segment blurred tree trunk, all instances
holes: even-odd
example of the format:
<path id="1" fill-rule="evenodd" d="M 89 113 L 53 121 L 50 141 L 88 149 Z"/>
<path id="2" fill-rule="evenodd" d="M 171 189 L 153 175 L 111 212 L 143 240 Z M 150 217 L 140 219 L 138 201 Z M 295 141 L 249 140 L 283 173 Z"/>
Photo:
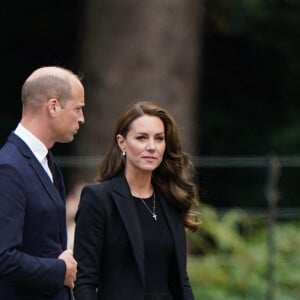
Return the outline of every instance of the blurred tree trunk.
<path id="1" fill-rule="evenodd" d="M 75 141 L 75 153 L 79 155 L 102 155 L 111 139 L 114 126 L 119 115 L 128 104 L 141 100 L 148 100 L 158 104 L 169 110 L 176 120 L 179 127 L 184 149 L 190 153 L 195 153 L 196 137 L 195 132 L 198 126 L 196 111 L 196 96 L 198 87 L 199 63 L 201 45 L 202 9 L 202 0 L 98 0 L 86 0 L 79 58 L 80 70 L 84 76 L 84 82 L 86 89 L 86 105 L 85 112 L 86 122 Z"/>

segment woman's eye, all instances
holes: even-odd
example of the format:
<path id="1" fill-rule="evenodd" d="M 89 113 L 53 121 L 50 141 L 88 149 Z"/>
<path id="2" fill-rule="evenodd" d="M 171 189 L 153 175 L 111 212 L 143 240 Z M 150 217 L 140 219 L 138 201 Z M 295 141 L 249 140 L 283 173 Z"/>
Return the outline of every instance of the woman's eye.
<path id="1" fill-rule="evenodd" d="M 140 140 L 144 140 L 145 138 L 145 136 L 138 136 L 137 139 Z"/>

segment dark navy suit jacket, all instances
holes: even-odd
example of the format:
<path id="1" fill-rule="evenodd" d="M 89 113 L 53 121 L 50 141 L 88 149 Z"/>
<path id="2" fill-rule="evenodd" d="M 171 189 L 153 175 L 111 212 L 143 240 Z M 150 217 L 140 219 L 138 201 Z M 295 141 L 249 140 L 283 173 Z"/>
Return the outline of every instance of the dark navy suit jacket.
<path id="1" fill-rule="evenodd" d="M 0 300 L 21 300 L 38 299 L 67 300 L 71 299 L 71 291 L 64 286 L 66 267 L 64 261 L 56 258 L 66 249 L 67 240 L 66 231 L 65 202 L 64 187 L 60 172 L 55 165 L 60 184 L 57 190 L 41 165 L 29 148 L 19 137 L 12 133 L 9 137 L 7 142 L 0 151 Z"/>
<path id="2" fill-rule="evenodd" d="M 138 216 L 134 202 L 130 201 L 131 197 L 130 191 L 125 176 L 122 174 L 100 184 L 86 186 L 83 190 L 78 213 L 75 240 L 74 255 L 78 262 L 78 271 L 74 294 L 76 300 L 143 300 L 145 291 L 144 248 L 143 236 Z M 186 271 L 186 237 L 181 213 L 172 205 L 156 190 L 156 192 L 166 216 L 175 247 L 174 273 L 172 275 L 170 288 L 174 300 L 195 300 L 189 283 Z M 96 294 L 96 287 L 99 292 Z"/>

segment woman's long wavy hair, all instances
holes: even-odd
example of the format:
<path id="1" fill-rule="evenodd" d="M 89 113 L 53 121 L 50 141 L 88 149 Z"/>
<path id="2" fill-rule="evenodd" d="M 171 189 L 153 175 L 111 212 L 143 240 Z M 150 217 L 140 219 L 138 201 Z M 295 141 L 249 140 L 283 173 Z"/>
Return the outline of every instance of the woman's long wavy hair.
<path id="1" fill-rule="evenodd" d="M 173 203 L 176 207 L 182 211 L 185 227 L 192 231 L 196 231 L 200 223 L 197 212 L 192 210 L 193 206 L 197 206 L 199 202 L 197 189 L 194 180 L 194 168 L 187 154 L 182 150 L 176 123 L 172 116 L 165 110 L 150 102 L 138 102 L 127 109 L 120 117 L 118 122 L 110 145 L 97 171 L 96 181 L 101 182 L 109 179 L 121 172 L 125 169 L 125 160 L 118 145 L 116 136 L 120 133 L 125 139 L 133 121 L 138 118 L 144 115 L 155 116 L 161 119 L 164 124 L 165 134 L 166 148 L 162 162 L 152 175 L 152 180 L 155 186 L 157 186 L 166 198 Z"/>

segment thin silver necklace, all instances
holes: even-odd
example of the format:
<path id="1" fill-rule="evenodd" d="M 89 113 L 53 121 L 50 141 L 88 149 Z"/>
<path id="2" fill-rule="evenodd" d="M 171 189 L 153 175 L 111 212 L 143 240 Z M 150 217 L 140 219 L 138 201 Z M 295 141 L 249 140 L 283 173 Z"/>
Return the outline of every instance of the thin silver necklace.
<path id="1" fill-rule="evenodd" d="M 153 195 L 153 209 L 151 210 L 144 200 L 145 199 L 139 198 L 150 213 L 156 222 L 157 218 L 156 209 L 156 203 L 155 192 Z"/>

